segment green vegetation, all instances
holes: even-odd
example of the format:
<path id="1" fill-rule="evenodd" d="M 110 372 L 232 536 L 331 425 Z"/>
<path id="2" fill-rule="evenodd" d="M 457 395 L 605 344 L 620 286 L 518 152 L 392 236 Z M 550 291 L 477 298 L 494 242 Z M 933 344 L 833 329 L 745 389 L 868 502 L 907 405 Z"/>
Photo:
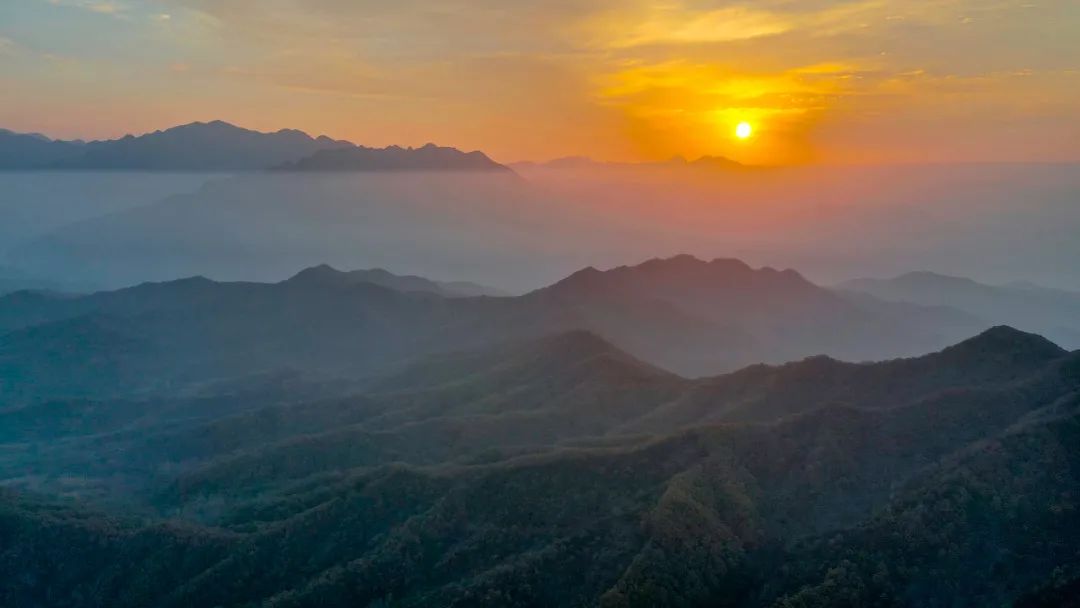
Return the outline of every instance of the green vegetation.
<path id="1" fill-rule="evenodd" d="M 559 314 L 496 340 L 524 312 L 500 298 L 446 298 L 432 293 L 404 294 L 365 283 L 321 287 L 309 276 L 299 285 L 216 284 L 199 280 L 27 304 L 24 294 L 0 308 L 0 320 L 9 330 L 0 343 L 0 606 L 51 607 L 449 606 L 594 607 L 1058 606 L 1074 600 L 1080 557 L 1080 353 L 1069 353 L 1038 336 L 1000 326 L 926 357 L 856 364 L 819 356 L 778 366 L 757 365 L 722 376 L 689 379 L 664 371 L 588 331 L 542 332 L 572 322 L 560 317 L 570 309 L 587 317 L 603 308 L 550 308 L 568 286 L 525 298 Z"/>
<path id="2" fill-rule="evenodd" d="M 229 395 L 153 401 L 58 401 L 4 410 L 3 470 L 10 486 L 70 496 L 48 499 L 12 490 L 0 495 L 0 604 L 17 606 L 725 606 L 1053 605 L 1080 564 L 1080 477 L 1080 359 L 1028 334 L 1001 327 L 955 347 L 920 359 L 857 365 L 819 359 L 697 381 L 682 379 L 634 360 L 593 335 L 581 332 L 423 361 L 375 381 L 364 390 L 268 376 L 230 385 Z"/>

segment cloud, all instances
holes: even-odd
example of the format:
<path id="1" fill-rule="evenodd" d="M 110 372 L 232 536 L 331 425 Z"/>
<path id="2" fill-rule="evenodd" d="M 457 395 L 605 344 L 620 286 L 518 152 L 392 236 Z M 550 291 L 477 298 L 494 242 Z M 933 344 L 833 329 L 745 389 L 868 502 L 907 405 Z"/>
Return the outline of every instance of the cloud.
<path id="1" fill-rule="evenodd" d="M 719 9 L 699 11 L 687 10 L 677 5 L 664 4 L 650 7 L 638 14 L 620 9 L 602 14 L 588 21 L 583 29 L 594 45 L 613 48 L 626 48 L 659 44 L 684 44 L 722 42 L 751 39 L 780 33 L 790 30 L 793 26 L 790 20 L 774 13 L 741 6 L 732 6 Z"/>

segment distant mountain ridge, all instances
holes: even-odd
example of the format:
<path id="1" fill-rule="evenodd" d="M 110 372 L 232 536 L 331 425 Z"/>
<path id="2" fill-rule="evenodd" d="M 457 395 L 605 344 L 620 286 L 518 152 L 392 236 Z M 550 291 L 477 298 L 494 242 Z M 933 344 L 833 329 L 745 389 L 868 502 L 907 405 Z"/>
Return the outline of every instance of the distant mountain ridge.
<path id="1" fill-rule="evenodd" d="M 0 169 L 16 170 L 35 169 L 51 166 L 59 162 L 76 157 L 85 151 L 83 142 L 73 142 L 52 140 L 36 134 L 22 134 L 0 128 Z"/>
<path id="2" fill-rule="evenodd" d="M 300 131 L 284 129 L 273 133 L 264 133 L 238 127 L 222 121 L 214 121 L 205 123 L 197 122 L 137 136 L 128 135 L 120 139 L 88 143 L 80 156 L 56 162 L 51 168 L 89 170 L 168 170 L 195 171 L 224 170 L 254 170 L 263 169 L 303 157 L 324 149 L 348 146 L 349 142 L 334 140 L 324 136 L 314 138 Z"/>
<path id="3" fill-rule="evenodd" d="M 276 169 L 295 171 L 476 170 L 491 171 L 510 171 L 479 152 L 465 153 L 452 148 L 429 145 L 416 149 L 393 146 L 381 149 L 368 148 L 323 136 L 313 137 L 299 130 L 285 129 L 274 132 L 258 132 L 218 120 L 209 122 L 195 122 L 141 135 L 128 135 L 118 139 L 87 142 L 52 140 L 38 134 L 20 134 L 0 129 L 0 170 L 171 171 L 252 171 Z"/>
<path id="4" fill-rule="evenodd" d="M 966 314 L 944 308 L 932 308 L 850 298 L 814 284 L 792 269 L 780 270 L 769 267 L 755 269 L 738 259 L 703 260 L 685 254 L 663 259 L 653 259 L 634 266 L 622 266 L 603 271 L 588 267 L 554 284 L 525 296 L 530 298 L 592 302 L 597 308 L 616 307 L 620 301 L 652 302 L 666 306 L 705 325 L 726 328 L 732 336 L 743 336 L 726 347 L 746 354 L 747 360 L 777 362 L 827 352 L 846 360 L 878 359 L 932 350 L 931 343 L 941 346 L 989 326 Z M 670 369 L 689 370 L 689 350 L 685 348 L 680 362 Z M 887 344 L 893 349 L 891 355 L 878 348 Z"/>
<path id="5" fill-rule="evenodd" d="M 1080 348 L 1080 293 L 1025 284 L 995 285 L 984 284 L 965 277 L 956 277 L 928 271 L 916 271 L 903 274 L 890 279 L 856 279 L 839 284 L 837 289 L 868 294 L 884 300 L 934 306 L 947 306 L 966 311 L 994 323 L 1003 323 L 1042 334 L 1069 348 Z"/>
<path id="6" fill-rule="evenodd" d="M 636 358 L 686 376 L 710 375 L 759 362 L 785 362 L 823 353 L 854 361 L 912 355 L 937 349 L 986 327 L 955 313 L 913 305 L 850 300 L 811 283 L 796 272 L 752 268 L 737 260 L 702 261 L 688 255 L 605 271 L 585 269 L 549 287 L 516 297 L 472 297 L 478 290 L 377 271 L 339 272 L 328 266 L 312 267 L 280 283 L 217 282 L 197 277 L 75 297 L 23 292 L 0 298 L 0 334 L 10 341 L 0 349 L 0 370 L 17 379 L 6 388 L 15 402 L 29 394 L 109 396 L 155 378 L 155 383 L 195 383 L 223 376 L 260 373 L 284 367 L 304 371 L 344 370 L 360 376 L 383 371 L 422 356 L 575 330 L 590 330 Z"/>
<path id="7" fill-rule="evenodd" d="M 381 268 L 346 271 L 341 271 L 325 264 L 302 270 L 286 281 L 292 283 L 303 284 L 320 283 L 324 284 L 345 285 L 368 283 L 382 286 L 402 292 L 423 292 L 448 297 L 503 296 L 508 295 L 497 289 L 466 281 L 438 281 L 414 275 L 398 275 Z"/>

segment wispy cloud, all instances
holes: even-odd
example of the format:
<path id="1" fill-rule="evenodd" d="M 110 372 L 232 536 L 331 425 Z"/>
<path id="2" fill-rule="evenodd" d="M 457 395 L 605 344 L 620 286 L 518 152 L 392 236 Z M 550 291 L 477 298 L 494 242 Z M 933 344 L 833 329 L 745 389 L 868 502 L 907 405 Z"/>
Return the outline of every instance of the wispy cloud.
<path id="1" fill-rule="evenodd" d="M 582 30 L 590 44 L 603 47 L 624 48 L 660 44 L 684 44 L 722 42 L 744 40 L 781 33 L 790 30 L 793 26 L 790 20 L 781 15 L 748 7 L 734 6 L 711 10 L 687 10 L 675 3 L 649 7 L 638 13 L 632 11 L 618 10 L 602 13 L 585 21 Z"/>

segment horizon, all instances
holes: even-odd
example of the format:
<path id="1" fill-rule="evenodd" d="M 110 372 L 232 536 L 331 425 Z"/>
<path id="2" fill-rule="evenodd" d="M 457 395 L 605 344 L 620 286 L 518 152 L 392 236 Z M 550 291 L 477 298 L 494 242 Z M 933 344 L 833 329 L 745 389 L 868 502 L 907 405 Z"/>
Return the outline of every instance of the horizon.
<path id="1" fill-rule="evenodd" d="M 61 139 L 108 139 L 177 124 L 218 119 L 264 131 L 292 128 L 382 147 L 435 141 L 509 160 L 560 158 L 579 154 L 617 162 L 717 156 L 755 165 L 1080 161 L 1080 8 L 1067 0 L 997 3 L 878 0 L 716 3 L 689 2 L 612 4 L 607 0 L 579 0 L 509 8 L 483 0 L 461 0 L 452 6 L 277 0 L 269 8 L 248 2 L 212 3 L 196 0 L 17 0 L 0 7 L 0 57 L 21 94 L 0 99 L 0 123 L 17 132 L 42 132 Z"/>
<path id="2" fill-rule="evenodd" d="M 124 132 L 109 138 L 91 140 L 79 139 L 67 139 L 42 132 L 22 132 L 0 125 L 0 131 L 7 131 L 16 135 L 40 136 L 52 141 L 77 142 L 87 144 L 119 140 L 129 137 L 137 138 L 197 125 L 204 126 L 219 124 L 242 130 L 266 135 L 291 132 L 297 132 L 313 139 L 325 138 L 349 143 L 354 146 L 380 150 L 396 148 L 414 150 L 430 147 L 450 148 L 467 153 L 480 152 L 499 163 L 509 167 L 528 164 L 541 165 L 570 160 L 579 160 L 598 164 L 625 165 L 643 165 L 681 162 L 692 163 L 707 160 L 723 160 L 736 162 L 747 168 L 852 167 L 982 165 L 1071 165 L 1080 164 L 1080 158 L 1069 160 L 940 160 L 933 161 L 903 160 L 884 162 L 850 160 L 846 162 L 799 164 L 757 164 L 740 162 L 728 157 L 705 154 L 697 157 L 690 157 L 677 153 L 665 158 L 626 160 L 618 160 L 573 153 L 562 156 L 546 158 L 523 158 L 509 161 L 495 158 L 483 149 L 462 149 L 443 143 L 432 141 L 411 145 L 392 143 L 377 147 L 360 142 L 348 140 L 329 133 L 315 133 L 287 126 L 273 129 L 261 130 L 220 119 L 192 121 L 153 129 L 141 132 Z"/>

